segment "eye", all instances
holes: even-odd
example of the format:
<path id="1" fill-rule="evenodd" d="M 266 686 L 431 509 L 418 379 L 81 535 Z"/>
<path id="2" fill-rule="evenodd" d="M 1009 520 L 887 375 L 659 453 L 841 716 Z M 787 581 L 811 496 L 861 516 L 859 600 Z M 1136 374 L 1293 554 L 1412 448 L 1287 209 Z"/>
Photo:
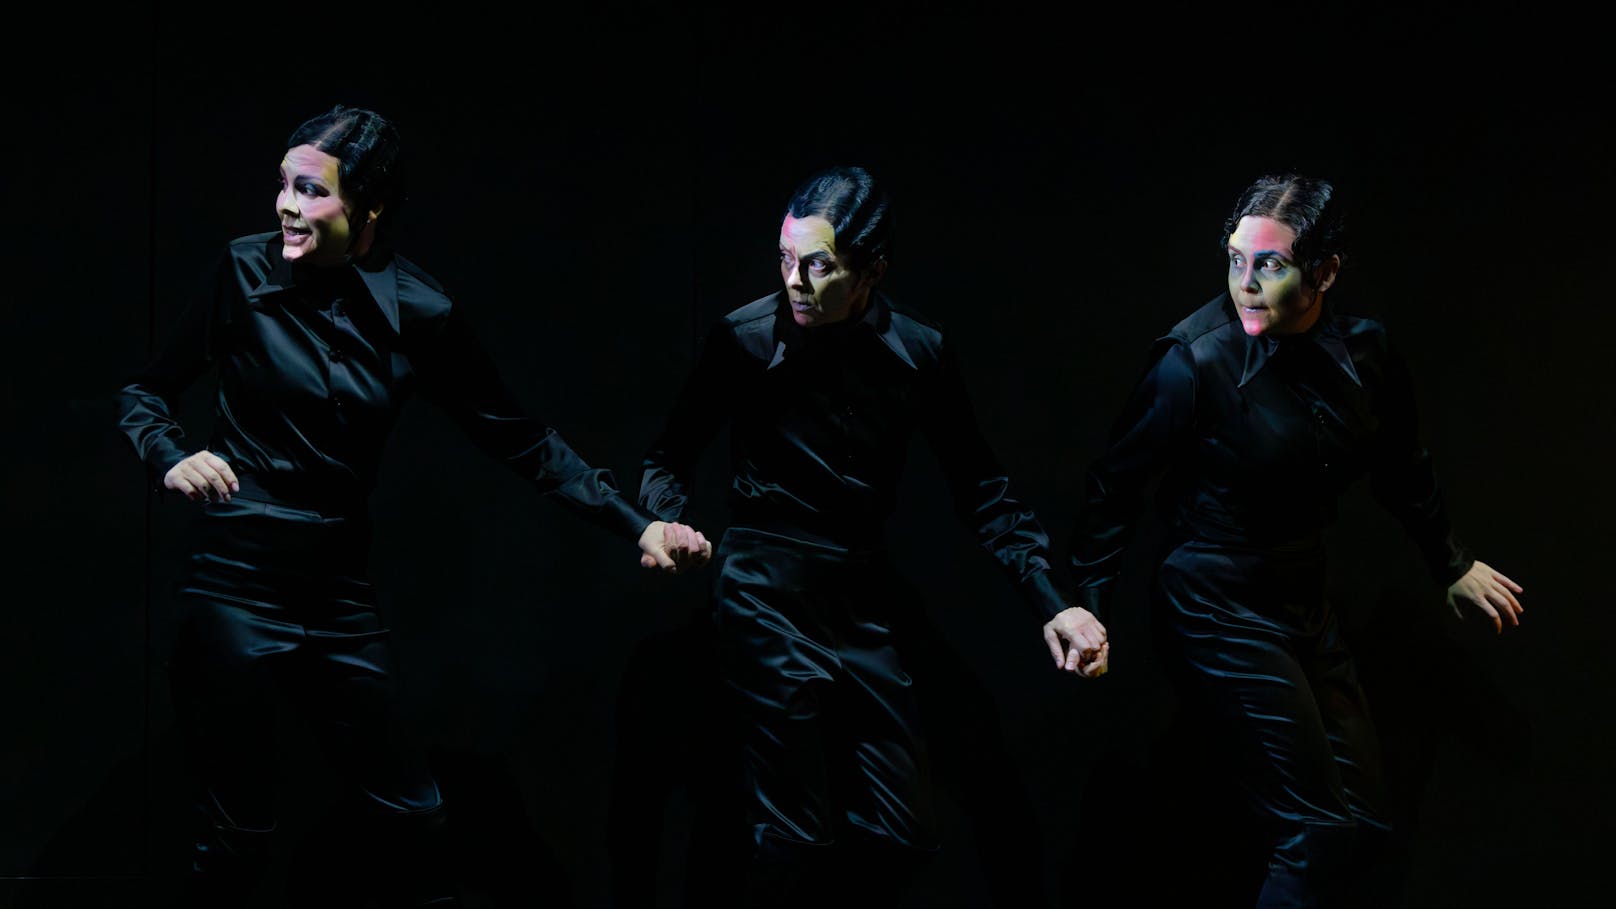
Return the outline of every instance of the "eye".
<path id="1" fill-rule="evenodd" d="M 1231 253 L 1229 256 L 1229 263 L 1232 268 L 1238 268 L 1242 267 L 1243 263 L 1242 257 L 1240 255 Z"/>
<path id="2" fill-rule="evenodd" d="M 326 195 L 321 188 L 315 184 L 306 181 L 297 185 L 298 191 L 306 195 L 313 197 Z"/>
<path id="3" fill-rule="evenodd" d="M 810 259 L 809 265 L 811 272 L 817 275 L 822 275 L 828 273 L 831 269 L 831 265 L 828 260 L 821 258 Z"/>
<path id="4" fill-rule="evenodd" d="M 1285 267 L 1282 261 L 1271 257 L 1263 259 L 1259 264 L 1265 271 L 1272 272 L 1276 272 L 1281 270 Z"/>

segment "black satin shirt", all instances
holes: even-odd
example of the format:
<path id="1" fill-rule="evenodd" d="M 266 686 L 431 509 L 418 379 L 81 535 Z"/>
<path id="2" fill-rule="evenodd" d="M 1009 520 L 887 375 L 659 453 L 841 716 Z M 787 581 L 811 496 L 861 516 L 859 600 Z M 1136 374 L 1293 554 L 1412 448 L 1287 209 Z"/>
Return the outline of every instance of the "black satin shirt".
<path id="1" fill-rule="evenodd" d="M 233 240 L 220 261 L 210 289 L 188 308 L 158 356 L 117 394 L 120 425 L 158 484 L 172 466 L 196 450 L 171 415 L 170 402 L 208 369 L 218 368 L 219 388 L 213 435 L 205 447 L 229 462 L 247 490 L 275 501 L 337 511 L 359 509 L 374 486 L 384 443 L 409 395 L 417 389 L 447 410 L 478 446 L 590 521 L 635 539 L 654 518 L 617 492 L 608 471 L 590 468 L 554 430 L 524 415 L 509 397 L 492 362 L 436 281 L 397 255 L 331 268 L 294 266 L 281 257 L 280 233 L 266 233 Z"/>
<path id="2" fill-rule="evenodd" d="M 807 330 L 795 325 L 783 291 L 730 312 L 709 331 L 696 367 L 661 435 L 644 461 L 639 501 L 664 520 L 677 520 L 686 506 L 688 482 L 698 457 L 723 424 L 731 427 L 732 468 L 731 500 L 734 524 L 855 549 L 880 548 L 884 523 L 895 508 L 898 483 L 913 432 L 923 432 L 944 468 L 958 512 L 1011 577 L 1024 598 L 1046 617 L 1067 608 L 1050 568 L 1048 537 L 1032 510 L 1009 494 L 1009 480 L 978 428 L 958 364 L 938 328 L 876 294 L 862 317 Z"/>
<path id="3" fill-rule="evenodd" d="M 1104 605 L 1151 480 L 1163 477 L 1157 501 L 1181 537 L 1242 547 L 1292 549 L 1316 547 L 1335 514 L 1338 494 L 1367 472 L 1374 498 L 1398 518 L 1419 548 L 1434 578 L 1445 586 L 1467 572 L 1473 560 L 1453 535 L 1428 454 L 1418 439 L 1414 398 L 1406 366 L 1389 345 L 1381 322 L 1325 312 L 1309 332 L 1289 337 L 1246 336 L 1227 293 L 1200 308 L 1157 342 L 1150 365 L 1113 428 L 1110 448 L 1088 470 L 1086 506 L 1075 537 L 1072 562 L 1082 602 L 1091 608 Z"/>

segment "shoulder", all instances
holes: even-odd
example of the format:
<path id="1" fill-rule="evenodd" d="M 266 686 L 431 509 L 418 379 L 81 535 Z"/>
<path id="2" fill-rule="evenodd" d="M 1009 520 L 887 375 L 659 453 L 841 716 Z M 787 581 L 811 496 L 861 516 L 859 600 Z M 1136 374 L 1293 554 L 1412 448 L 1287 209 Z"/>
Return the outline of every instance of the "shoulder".
<path id="1" fill-rule="evenodd" d="M 264 232 L 237 237 L 228 243 L 223 258 L 223 264 L 236 275 L 254 279 L 248 286 L 253 286 L 265 278 L 276 265 L 281 262 L 281 236 L 279 232 Z"/>
<path id="2" fill-rule="evenodd" d="M 1341 339 L 1359 377 L 1372 383 L 1389 375 L 1397 375 L 1400 368 L 1395 346 L 1390 340 L 1386 326 L 1381 320 L 1371 317 L 1339 314 L 1331 317 L 1329 331 Z"/>
<path id="3" fill-rule="evenodd" d="M 775 344 L 774 327 L 777 312 L 782 300 L 783 292 L 777 292 L 753 301 L 726 314 L 713 325 L 708 336 L 708 344 L 716 342 L 729 347 L 738 348 L 753 358 L 767 362 L 773 357 Z"/>
<path id="4" fill-rule="evenodd" d="M 1175 348 L 1181 349 L 1196 363 L 1205 363 L 1230 349 L 1231 345 L 1244 339 L 1244 334 L 1226 293 L 1222 293 L 1198 308 L 1157 339 L 1154 348 L 1154 355 L 1158 357 Z"/>
<path id="5" fill-rule="evenodd" d="M 944 346 L 945 331 L 942 323 L 905 305 L 884 298 L 888 309 L 891 331 L 901 338 L 905 348 L 929 361 L 939 359 Z"/>
<path id="6" fill-rule="evenodd" d="M 729 312 L 719 319 L 716 327 L 723 328 L 738 332 L 760 323 L 771 325 L 780 302 L 781 292 L 776 292 L 748 303 Z"/>
<path id="7" fill-rule="evenodd" d="M 1158 340 L 1181 343 L 1191 347 L 1213 345 L 1225 340 L 1240 330 L 1227 294 L 1223 293 L 1207 302 L 1179 322 Z"/>
<path id="8" fill-rule="evenodd" d="M 423 268 L 404 257 L 394 254 L 393 259 L 400 301 L 407 300 L 426 311 L 447 311 L 453 305 L 446 289 Z"/>
<path id="9" fill-rule="evenodd" d="M 1386 347 L 1388 338 L 1385 324 L 1377 318 L 1354 315 L 1337 314 L 1330 317 L 1330 329 L 1344 339 L 1352 349 L 1359 347 L 1382 349 Z"/>

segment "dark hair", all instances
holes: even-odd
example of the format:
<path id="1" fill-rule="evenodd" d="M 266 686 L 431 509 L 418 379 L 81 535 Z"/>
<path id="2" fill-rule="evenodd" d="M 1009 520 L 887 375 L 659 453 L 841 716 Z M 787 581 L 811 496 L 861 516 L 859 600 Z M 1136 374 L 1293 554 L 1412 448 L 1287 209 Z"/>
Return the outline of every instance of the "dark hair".
<path id="1" fill-rule="evenodd" d="M 1292 249 L 1293 258 L 1303 269 L 1304 280 L 1311 284 L 1318 269 L 1332 256 L 1339 256 L 1344 266 L 1346 260 L 1344 219 L 1339 195 L 1329 181 L 1288 173 L 1260 177 L 1243 191 L 1224 226 L 1222 244 L 1226 248 L 1230 237 L 1244 216 L 1267 217 L 1291 227 L 1296 234 Z"/>
<path id="2" fill-rule="evenodd" d="M 373 111 L 339 105 L 302 123 L 287 140 L 287 148 L 309 145 L 338 159 L 340 187 L 356 207 L 356 211 L 368 211 L 381 205 L 383 211 L 378 218 L 376 238 L 378 242 L 389 238 L 403 203 L 402 145 L 397 129 L 390 121 Z"/>
<path id="3" fill-rule="evenodd" d="M 894 229 L 891 199 L 886 189 L 869 171 L 859 167 L 832 167 L 812 175 L 796 189 L 787 207 L 787 214 L 794 218 L 824 217 L 833 228 L 838 253 L 846 258 L 852 269 L 860 271 L 876 263 L 890 258 Z"/>

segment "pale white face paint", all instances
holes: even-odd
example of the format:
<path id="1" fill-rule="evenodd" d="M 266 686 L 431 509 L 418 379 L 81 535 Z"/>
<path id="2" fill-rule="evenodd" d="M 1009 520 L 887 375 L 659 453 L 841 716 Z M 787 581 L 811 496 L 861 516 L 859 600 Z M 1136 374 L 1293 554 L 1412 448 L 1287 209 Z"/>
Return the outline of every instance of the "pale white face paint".
<path id="1" fill-rule="evenodd" d="M 374 233 L 374 221 L 380 210 L 362 214 L 358 239 L 355 243 L 353 205 L 340 186 L 338 158 L 307 144 L 289 149 L 281 161 L 279 171 L 280 188 L 275 206 L 282 230 L 283 256 L 287 261 L 316 265 L 337 265 L 351 255 L 362 255 L 368 248 Z"/>
<path id="2" fill-rule="evenodd" d="M 836 252 L 834 229 L 825 217 L 813 216 L 797 219 L 787 214 L 782 225 L 779 240 L 780 266 L 794 321 L 800 326 L 809 327 L 842 321 L 863 314 L 873 282 L 866 276 L 849 269 Z"/>

